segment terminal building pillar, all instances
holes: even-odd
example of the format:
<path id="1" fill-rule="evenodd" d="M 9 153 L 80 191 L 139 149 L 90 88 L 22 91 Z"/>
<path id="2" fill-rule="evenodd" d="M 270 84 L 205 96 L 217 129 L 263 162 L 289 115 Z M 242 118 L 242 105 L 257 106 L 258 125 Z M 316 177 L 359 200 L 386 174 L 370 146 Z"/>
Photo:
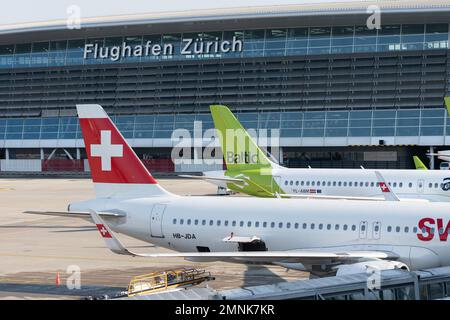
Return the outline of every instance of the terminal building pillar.
<path id="1" fill-rule="evenodd" d="M 7 147 L 5 150 L 5 159 L 8 160 L 9 160 L 9 150 Z"/>
<path id="2" fill-rule="evenodd" d="M 40 148 L 40 160 L 45 160 L 44 157 L 45 159 L 44 149 L 42 148 Z"/>
<path id="3" fill-rule="evenodd" d="M 429 158 L 429 166 L 430 170 L 434 170 L 435 168 L 435 163 L 434 159 L 435 159 L 434 155 L 430 155 Z M 435 147 L 431 146 L 429 148 L 429 153 L 433 154 L 434 152 L 434 148 Z"/>
<path id="4" fill-rule="evenodd" d="M 80 149 L 78 148 L 76 148 L 76 159 L 79 160 L 80 160 L 81 154 L 80 153 Z"/>

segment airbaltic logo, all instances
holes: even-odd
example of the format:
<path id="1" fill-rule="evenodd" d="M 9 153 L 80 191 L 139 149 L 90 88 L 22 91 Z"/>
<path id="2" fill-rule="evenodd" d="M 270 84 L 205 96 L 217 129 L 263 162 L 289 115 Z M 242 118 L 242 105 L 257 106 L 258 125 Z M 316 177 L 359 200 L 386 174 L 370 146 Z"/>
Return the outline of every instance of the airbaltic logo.
<path id="1" fill-rule="evenodd" d="M 230 40 L 222 40 L 217 37 L 213 40 L 205 40 L 201 38 L 183 38 L 181 41 L 180 51 L 176 52 L 174 43 L 154 43 L 151 41 L 147 41 L 143 44 L 135 45 L 130 45 L 125 42 L 117 46 L 106 47 L 91 43 L 85 44 L 83 55 L 84 59 L 109 59 L 112 61 L 117 61 L 123 58 L 153 56 L 171 56 L 180 54 L 183 55 L 210 54 L 220 54 L 234 52 L 241 52 L 243 49 L 243 41 L 235 36 Z"/>

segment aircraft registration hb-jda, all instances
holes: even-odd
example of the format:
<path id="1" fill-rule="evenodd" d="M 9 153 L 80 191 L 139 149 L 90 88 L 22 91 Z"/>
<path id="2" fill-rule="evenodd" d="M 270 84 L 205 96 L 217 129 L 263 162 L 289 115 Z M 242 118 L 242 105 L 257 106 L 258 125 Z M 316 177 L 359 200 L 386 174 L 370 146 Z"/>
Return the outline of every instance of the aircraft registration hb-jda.
<path id="1" fill-rule="evenodd" d="M 239 192 L 261 197 L 318 198 L 324 198 L 372 200 L 384 200 L 378 184 L 374 169 L 298 169 L 282 167 L 265 155 L 252 138 L 226 106 L 214 105 L 210 107 L 216 130 L 218 131 L 223 154 L 228 170 L 208 171 L 202 176 L 180 175 L 184 177 L 203 179 L 224 188 Z M 432 201 L 450 201 L 450 175 L 448 171 L 430 170 L 379 170 L 390 186 L 400 199 L 406 198 L 422 199 Z"/>
<path id="2" fill-rule="evenodd" d="M 92 217 L 100 233 L 112 251 L 119 254 L 154 258 L 163 257 L 180 257 L 195 261 L 225 261 L 245 263 L 250 262 L 273 264 L 295 269 L 308 271 L 319 276 L 337 274 L 364 272 L 369 268 L 380 269 L 415 269 L 436 267 L 450 264 L 450 247 L 448 243 L 448 233 L 450 229 L 450 204 L 424 201 L 377 201 L 290 199 L 241 197 L 179 196 L 170 193 L 161 187 L 144 166 L 100 105 L 78 105 L 77 109 L 96 193 L 95 199 L 70 204 L 67 212 L 28 212 L 41 214 L 83 217 Z M 172 253 L 135 253 L 125 248 L 113 232 L 121 233 L 159 246 L 177 251 Z M 390 189 L 383 185 L 386 193 Z"/>

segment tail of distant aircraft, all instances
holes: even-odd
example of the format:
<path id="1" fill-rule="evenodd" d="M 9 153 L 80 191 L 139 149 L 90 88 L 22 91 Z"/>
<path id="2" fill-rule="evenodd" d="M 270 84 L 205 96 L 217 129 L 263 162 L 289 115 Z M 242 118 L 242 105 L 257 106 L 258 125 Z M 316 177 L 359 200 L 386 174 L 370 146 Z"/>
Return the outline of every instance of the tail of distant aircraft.
<path id="1" fill-rule="evenodd" d="M 450 115 L 450 97 L 445 97 L 444 99 L 447 110 L 449 115 Z"/>
<path id="2" fill-rule="evenodd" d="M 255 169 L 270 168 L 277 165 L 273 162 L 272 162 L 258 146 L 250 135 L 233 114 L 228 107 L 221 105 L 212 105 L 210 108 L 215 126 L 216 130 L 221 134 L 221 145 L 225 162 L 228 170 L 238 170 Z"/>
<path id="3" fill-rule="evenodd" d="M 428 170 L 424 163 L 421 161 L 419 157 L 415 156 L 413 156 L 413 158 L 416 169 L 421 170 Z"/>
<path id="4" fill-rule="evenodd" d="M 159 185 L 146 168 L 129 145 L 101 106 L 94 104 L 77 105 L 77 109 L 92 177 L 95 187 L 97 197 L 123 197 L 154 196 L 170 194 Z"/>

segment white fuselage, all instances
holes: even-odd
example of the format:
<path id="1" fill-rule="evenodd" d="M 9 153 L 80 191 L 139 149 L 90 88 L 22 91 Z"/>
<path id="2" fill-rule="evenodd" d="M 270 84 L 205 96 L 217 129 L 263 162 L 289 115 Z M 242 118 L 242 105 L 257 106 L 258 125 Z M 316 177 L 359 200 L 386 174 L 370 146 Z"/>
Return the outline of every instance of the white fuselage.
<path id="1" fill-rule="evenodd" d="M 257 236 L 263 241 L 269 251 L 277 251 L 303 249 L 328 250 L 381 250 L 395 253 L 399 256 L 399 260 L 413 269 L 427 268 L 450 265 L 450 249 L 446 235 L 437 233 L 438 218 L 446 233 L 450 217 L 450 203 L 409 202 L 384 202 L 340 200 L 268 199 L 245 197 L 229 197 L 225 198 L 168 196 L 124 200 L 114 199 L 96 199 L 70 205 L 70 210 L 75 211 L 90 209 L 101 211 L 121 211 L 127 213 L 125 218 L 105 219 L 113 230 L 159 246 L 183 252 L 189 252 L 208 249 L 212 252 L 237 251 L 239 246 L 235 243 L 227 243 L 222 240 L 232 234 L 242 237 Z M 425 218 L 433 219 L 422 225 L 435 230 L 433 236 L 419 228 L 419 222 Z M 418 239 L 427 235 L 427 241 Z"/>
<path id="2" fill-rule="evenodd" d="M 377 184 L 377 179 L 375 174 L 375 170 L 367 169 L 294 169 L 279 167 L 272 169 L 272 173 L 274 180 L 286 194 L 316 194 L 332 196 L 379 197 L 383 197 L 381 191 Z M 436 170 L 376 170 L 381 173 L 386 182 L 390 185 L 392 191 L 400 198 L 413 198 L 444 202 L 450 201 L 450 174 L 448 171 Z M 203 173 L 208 176 L 219 177 L 224 177 L 226 171 L 210 171 Z M 223 187 L 227 185 L 222 182 L 217 182 L 213 180 L 207 180 Z"/>

